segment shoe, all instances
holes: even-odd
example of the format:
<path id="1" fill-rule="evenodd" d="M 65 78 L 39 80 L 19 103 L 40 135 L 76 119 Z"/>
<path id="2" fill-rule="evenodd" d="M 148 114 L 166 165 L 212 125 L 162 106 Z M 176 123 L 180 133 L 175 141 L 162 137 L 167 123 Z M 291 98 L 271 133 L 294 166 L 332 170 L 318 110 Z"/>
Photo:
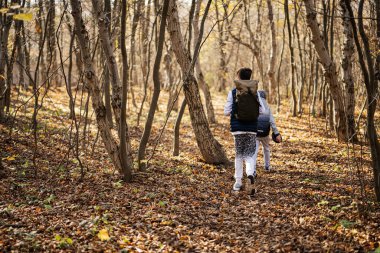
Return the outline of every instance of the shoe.
<path id="1" fill-rule="evenodd" d="M 239 182 L 240 181 L 236 181 L 233 186 L 233 190 L 236 191 L 240 191 L 242 187 L 242 185 L 241 181 Z"/>
<path id="2" fill-rule="evenodd" d="M 248 175 L 247 180 L 247 184 L 246 188 L 248 193 L 250 196 L 254 196 L 256 192 L 256 191 L 255 187 L 254 189 L 255 179 L 257 176 L 256 172 L 255 171 L 253 175 Z"/>
<path id="3" fill-rule="evenodd" d="M 268 172 L 272 171 L 272 167 L 269 165 L 270 166 L 265 166 L 265 169 L 263 169 L 267 172 Z"/>

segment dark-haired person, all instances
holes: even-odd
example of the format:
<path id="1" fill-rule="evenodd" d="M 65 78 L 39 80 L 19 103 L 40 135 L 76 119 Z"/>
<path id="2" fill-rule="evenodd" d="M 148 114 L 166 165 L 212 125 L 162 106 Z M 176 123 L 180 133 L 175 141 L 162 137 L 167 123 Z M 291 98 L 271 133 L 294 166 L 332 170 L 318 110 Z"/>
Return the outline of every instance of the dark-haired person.
<path id="1" fill-rule="evenodd" d="M 265 109 L 259 96 L 257 96 L 257 92 L 258 80 L 251 80 L 252 70 L 248 68 L 241 68 L 237 73 L 237 80 L 234 80 L 235 87 L 228 93 L 227 101 L 224 108 L 224 113 L 226 116 L 230 116 L 230 131 L 234 137 L 235 151 L 235 182 L 233 186 L 233 190 L 240 191 L 242 187 L 243 169 L 243 164 L 245 161 L 246 169 L 246 173 L 248 178 L 247 182 L 249 187 L 253 186 L 256 175 L 256 172 L 254 164 L 254 156 L 256 149 L 257 118 L 260 113 L 265 113 Z M 248 113 L 255 111 L 255 118 L 248 120 L 239 118 L 239 110 L 242 110 L 242 106 L 238 107 L 239 102 L 237 98 L 242 98 L 240 94 L 249 94 L 253 100 L 254 103 L 249 104 L 251 108 L 245 108 Z"/>

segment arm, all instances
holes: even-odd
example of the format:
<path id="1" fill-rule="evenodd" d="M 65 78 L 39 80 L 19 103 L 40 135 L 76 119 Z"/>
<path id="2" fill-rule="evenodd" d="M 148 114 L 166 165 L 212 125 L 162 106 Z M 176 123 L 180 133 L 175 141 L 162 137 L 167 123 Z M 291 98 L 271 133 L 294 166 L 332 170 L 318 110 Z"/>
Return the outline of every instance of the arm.
<path id="1" fill-rule="evenodd" d="M 269 110 L 269 119 L 270 123 L 273 133 L 277 135 L 278 133 L 279 135 L 279 132 L 276 126 L 276 124 L 272 113 L 270 109 Z"/>
<path id="2" fill-rule="evenodd" d="M 230 115 L 232 111 L 233 99 L 232 91 L 231 90 L 228 94 L 227 101 L 224 107 L 224 114 L 225 116 L 229 116 Z"/>
<path id="3" fill-rule="evenodd" d="M 259 92 L 257 93 L 260 106 L 259 109 L 259 113 L 262 114 L 266 114 L 270 113 L 270 110 L 268 105 L 265 99 L 261 97 Z"/>

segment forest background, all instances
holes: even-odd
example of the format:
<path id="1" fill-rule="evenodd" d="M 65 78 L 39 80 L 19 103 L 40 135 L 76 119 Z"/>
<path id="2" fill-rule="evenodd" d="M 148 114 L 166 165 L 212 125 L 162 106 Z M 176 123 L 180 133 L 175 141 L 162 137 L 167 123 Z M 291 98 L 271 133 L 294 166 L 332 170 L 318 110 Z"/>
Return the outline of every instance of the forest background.
<path id="1" fill-rule="evenodd" d="M 379 250 L 380 148 L 377 133 L 379 122 L 377 107 L 380 72 L 380 0 L 302 0 L 193 0 L 189 1 L 163 0 L 129 1 L 125 0 L 55 1 L 1 0 L 0 5 L 0 186 L 0 248 L 6 250 L 108 250 L 157 251 L 192 250 L 208 251 L 257 249 L 263 251 L 327 250 L 360 251 Z M 244 195 L 231 195 L 232 179 L 233 141 L 228 129 L 228 119 L 222 115 L 222 108 L 238 69 L 243 66 L 252 68 L 261 88 L 265 90 L 283 136 L 285 143 L 273 146 L 274 173 L 266 174 L 259 170 L 259 195 L 253 200 Z"/>

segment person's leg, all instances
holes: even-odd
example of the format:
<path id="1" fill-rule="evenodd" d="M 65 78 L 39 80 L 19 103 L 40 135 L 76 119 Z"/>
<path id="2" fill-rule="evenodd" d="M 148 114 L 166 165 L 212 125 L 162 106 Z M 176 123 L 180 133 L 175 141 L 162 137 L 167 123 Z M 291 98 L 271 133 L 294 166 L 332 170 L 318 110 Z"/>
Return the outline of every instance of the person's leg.
<path id="1" fill-rule="evenodd" d="M 247 176 L 252 175 L 254 175 L 255 177 L 256 173 L 255 162 L 254 157 L 248 157 L 248 159 L 247 157 L 245 161 L 246 167 L 246 172 Z"/>
<path id="2" fill-rule="evenodd" d="M 245 154 L 246 172 L 247 176 L 254 175 L 256 169 L 255 168 L 255 159 L 254 159 L 256 152 L 257 148 L 256 135 L 254 134 L 247 134 L 245 150 Z"/>
<path id="3" fill-rule="evenodd" d="M 254 157 L 256 153 L 257 146 L 256 145 L 256 135 L 254 134 L 249 134 L 248 136 L 248 140 L 246 150 L 246 158 L 245 156 L 246 167 L 247 179 L 246 184 L 246 189 L 249 195 L 253 196 L 254 195 L 256 191 L 254 187 L 256 172 L 254 165 Z"/>
<path id="4" fill-rule="evenodd" d="M 234 175 L 235 179 L 235 183 L 233 187 L 234 190 L 238 191 L 242 187 L 243 167 L 243 146 L 244 140 L 241 134 L 234 136 L 235 148 L 235 173 Z"/>
<path id="5" fill-rule="evenodd" d="M 234 173 L 235 180 L 241 182 L 243 175 L 243 158 L 241 158 L 235 157 L 235 175 Z"/>
<path id="6" fill-rule="evenodd" d="M 253 157 L 253 167 L 254 171 L 256 171 L 257 161 L 258 154 L 260 146 L 260 143 L 259 138 L 256 137 L 256 142 L 255 140 L 256 145 L 255 149 L 255 153 Z"/>
<path id="7" fill-rule="evenodd" d="M 268 167 L 269 169 L 270 163 L 270 138 L 268 137 L 264 138 L 263 138 L 262 142 L 264 153 L 264 160 L 266 170 Z"/>

